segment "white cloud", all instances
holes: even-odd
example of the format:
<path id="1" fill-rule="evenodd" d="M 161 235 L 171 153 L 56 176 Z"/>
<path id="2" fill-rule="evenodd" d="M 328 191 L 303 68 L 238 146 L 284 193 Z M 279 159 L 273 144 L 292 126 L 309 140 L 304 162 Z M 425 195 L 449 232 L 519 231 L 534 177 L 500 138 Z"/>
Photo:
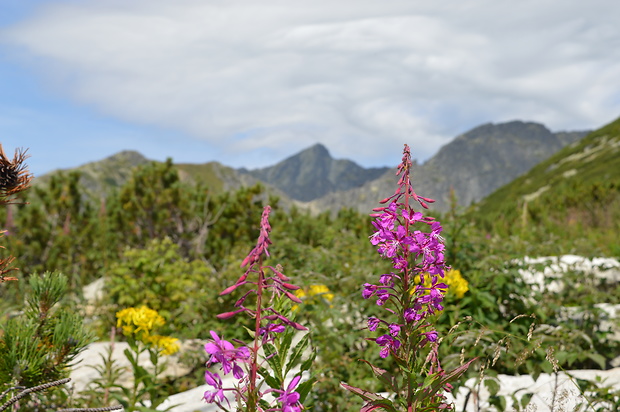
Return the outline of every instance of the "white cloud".
<path id="1" fill-rule="evenodd" d="M 620 114 L 620 34 L 614 18 L 620 14 L 620 3 L 601 0 L 586 2 L 550 0 L 499 2 L 492 0 L 429 2 L 403 0 L 279 1 L 135 0 L 131 2 L 112 0 L 51 3 L 29 18 L 0 33 L 0 41 L 26 52 L 58 91 L 124 120 L 180 130 L 207 141 L 229 155 L 267 148 L 278 157 L 295 152 L 317 141 L 326 144 L 337 157 L 353 158 L 364 164 L 382 164 L 384 159 L 396 159 L 404 141 L 410 143 L 419 158 L 427 158 L 451 138 L 482 122 L 517 119 L 540 121 L 555 129 L 597 127 Z"/>

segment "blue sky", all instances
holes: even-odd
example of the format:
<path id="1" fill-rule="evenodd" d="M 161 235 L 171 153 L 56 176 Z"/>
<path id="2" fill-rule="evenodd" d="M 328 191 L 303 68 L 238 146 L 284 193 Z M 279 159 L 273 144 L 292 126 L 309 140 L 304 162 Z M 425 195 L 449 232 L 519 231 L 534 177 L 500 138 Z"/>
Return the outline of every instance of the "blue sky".
<path id="1" fill-rule="evenodd" d="M 424 162 L 451 139 L 482 123 L 519 119 L 543 123 L 553 130 L 580 130 L 600 127 L 620 115 L 620 31 L 614 19 L 620 14 L 620 2 L 548 0 L 509 2 L 486 0 L 431 2 L 404 0 L 278 1 L 152 0 L 93 0 L 53 1 L 3 0 L 0 4 L 0 141 L 9 153 L 16 147 L 29 147 L 31 171 L 37 174 L 98 160 L 122 150 L 133 149 L 152 159 L 199 163 L 216 160 L 230 166 L 254 168 L 270 165 L 315 143 L 324 143 L 335 158 L 349 158 L 365 166 L 393 165 L 399 162 L 402 143 L 409 143 L 415 158 Z"/>

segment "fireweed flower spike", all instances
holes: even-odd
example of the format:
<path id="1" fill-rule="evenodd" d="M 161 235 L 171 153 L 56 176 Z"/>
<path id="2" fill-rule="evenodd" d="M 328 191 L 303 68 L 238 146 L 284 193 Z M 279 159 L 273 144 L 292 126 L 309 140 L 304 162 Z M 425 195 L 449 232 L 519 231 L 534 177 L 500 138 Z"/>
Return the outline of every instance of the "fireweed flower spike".
<path id="1" fill-rule="evenodd" d="M 205 375 L 205 382 L 214 389 L 205 393 L 204 400 L 221 406 L 225 391 L 233 391 L 238 402 L 238 410 L 250 412 L 261 410 L 278 410 L 294 412 L 300 411 L 300 395 L 294 391 L 301 377 L 296 376 L 285 390 L 278 387 L 261 391 L 257 376 L 266 372 L 265 364 L 276 354 L 269 348 L 270 355 L 262 357 L 260 349 L 272 343 L 276 338 L 276 334 L 286 333 L 287 326 L 299 331 L 308 329 L 292 320 L 271 306 L 276 297 L 283 296 L 296 303 L 301 303 L 301 299 L 293 294 L 299 287 L 289 283 L 289 278 L 283 274 L 280 266 L 262 266 L 263 258 L 269 256 L 271 226 L 269 222 L 270 206 L 266 206 L 262 213 L 259 238 L 256 245 L 240 265 L 245 271 L 234 284 L 222 291 L 219 295 L 228 295 L 240 287 L 251 287 L 235 303 L 235 310 L 217 315 L 221 319 L 227 319 L 241 313 L 247 313 L 254 321 L 253 344 L 236 348 L 232 343 L 222 338 L 215 332 L 211 331 L 212 340 L 205 345 L 205 352 L 210 355 L 207 366 L 219 364 L 224 374 L 233 373 L 234 378 L 239 380 L 235 388 L 223 388 L 219 375 L 208 371 Z M 270 392 L 282 394 L 275 401 L 281 404 L 280 408 L 270 407 L 266 409 L 258 405 L 264 405 L 263 395 Z M 264 296 L 268 291 L 271 296 Z"/>
<path id="2" fill-rule="evenodd" d="M 382 358 L 393 357 L 400 370 L 400 374 L 387 378 L 393 385 L 392 389 L 398 396 L 393 401 L 343 383 L 344 388 L 362 397 L 366 402 L 363 412 L 381 408 L 388 411 L 401 410 L 396 405 L 405 406 L 407 411 L 444 409 L 449 408 L 441 392 L 449 389 L 449 381 L 459 377 L 473 360 L 450 372 L 443 371 L 436 355 L 440 339 L 434 328 L 431 316 L 443 310 L 442 301 L 448 287 L 442 280 L 447 269 L 444 257 L 445 248 L 441 224 L 413 208 L 412 204 L 418 204 L 425 210 L 433 200 L 416 194 L 412 186 L 411 173 L 412 162 L 409 147 L 405 145 L 402 161 L 397 170 L 399 178 L 397 187 L 393 195 L 380 201 L 387 206 L 376 207 L 371 214 L 375 231 L 370 237 L 370 243 L 375 246 L 381 257 L 392 261 L 393 272 L 381 275 L 378 284 L 364 283 L 361 294 L 364 299 L 376 298 L 376 304 L 387 311 L 387 318 L 369 317 L 368 328 L 371 332 L 377 331 L 380 336 L 367 340 L 374 341 L 380 348 L 379 354 Z M 373 372 L 385 382 L 389 373 L 371 364 Z M 423 383 L 430 378 L 436 383 L 429 385 Z"/>

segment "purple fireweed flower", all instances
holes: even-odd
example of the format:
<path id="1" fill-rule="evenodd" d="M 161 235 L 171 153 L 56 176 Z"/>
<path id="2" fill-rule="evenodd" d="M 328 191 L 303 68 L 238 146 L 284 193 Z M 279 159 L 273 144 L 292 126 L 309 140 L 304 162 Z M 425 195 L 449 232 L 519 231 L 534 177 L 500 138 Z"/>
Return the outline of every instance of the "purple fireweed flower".
<path id="1" fill-rule="evenodd" d="M 396 256 L 392 259 L 393 263 L 393 268 L 400 271 L 404 271 L 406 270 L 408 266 L 408 262 L 406 258 L 402 256 Z"/>
<path id="2" fill-rule="evenodd" d="M 290 326 L 297 330 L 301 330 L 304 331 L 309 329 L 296 322 L 292 321 L 286 317 L 280 314 L 272 308 L 265 308 L 265 311 L 271 312 L 274 314 L 263 316 L 263 319 L 271 321 L 276 320 L 280 321 L 284 325 Z"/>
<path id="3" fill-rule="evenodd" d="M 222 381 L 220 377 L 217 373 L 213 373 L 207 370 L 205 373 L 205 380 L 208 385 L 213 387 L 215 389 L 211 391 L 205 391 L 203 398 L 206 402 L 210 403 L 217 402 L 215 398 L 219 398 L 219 403 L 225 400 L 227 400 L 224 395 L 224 391 L 222 387 Z"/>
<path id="4" fill-rule="evenodd" d="M 394 337 L 398 336 L 398 335 L 400 332 L 401 326 L 397 324 L 391 323 L 388 327 L 390 335 Z"/>
<path id="5" fill-rule="evenodd" d="M 259 335 L 275 333 L 280 333 L 285 331 L 285 326 L 281 324 L 278 324 L 270 323 L 265 327 L 261 327 L 259 330 Z"/>
<path id="6" fill-rule="evenodd" d="M 245 308 L 241 308 L 241 309 L 233 311 L 222 313 L 215 316 L 219 319 L 227 319 L 232 317 L 239 313 L 244 311 L 248 311 L 249 310 Z"/>
<path id="7" fill-rule="evenodd" d="M 296 377 L 285 390 L 273 389 L 261 390 L 262 383 L 259 381 L 264 362 L 269 361 L 275 354 L 268 355 L 262 350 L 267 343 L 275 341 L 275 334 L 284 332 L 288 326 L 301 331 L 307 330 L 307 328 L 281 314 L 271 305 L 275 298 L 284 295 L 293 302 L 302 303 L 301 299 L 291 292 L 300 288 L 289 282 L 289 278 L 283 274 L 281 265 L 271 266 L 263 265 L 263 257 L 269 257 L 268 248 L 272 243 L 269 237 L 271 227 L 269 222 L 270 206 L 266 206 L 261 217 L 259 238 L 256 245 L 242 262 L 241 267 L 246 267 L 245 272 L 235 283 L 224 290 L 220 295 L 227 295 L 243 286 L 246 290 L 235 304 L 236 310 L 216 315 L 221 319 L 226 319 L 245 311 L 253 319 L 257 329 L 253 335 L 253 345 L 235 348 L 233 344 L 221 338 L 212 330 L 213 341 L 205 344 L 205 351 L 212 356 L 206 364 L 220 363 L 224 374 L 232 373 L 235 378 L 239 379 L 238 387 L 223 389 L 219 375 L 208 372 L 204 375 L 207 383 L 216 389 L 205 392 L 204 398 L 210 402 L 224 399 L 222 391 L 231 390 L 236 392 L 238 402 L 252 403 L 256 402 L 256 411 L 270 411 L 299 412 L 304 407 L 299 404 L 300 394 L 294 391 L 301 377 Z M 275 392 L 282 395 L 277 399 L 283 407 L 265 409 L 257 404 L 268 392 Z M 247 377 L 239 364 L 245 363 Z M 249 301 L 254 301 L 256 306 L 252 307 Z"/>
<path id="8" fill-rule="evenodd" d="M 233 344 L 225 340 L 219 338 L 216 332 L 210 330 L 210 333 L 213 338 L 214 342 L 207 343 L 204 347 L 206 352 L 212 356 L 208 362 L 208 366 L 214 363 L 221 363 L 224 374 L 228 374 L 232 369 L 233 375 L 236 379 L 240 379 L 245 375 L 242 369 L 238 364 L 238 362 L 247 362 L 250 358 L 250 353 L 248 348 L 244 346 L 236 349 Z"/>
<path id="9" fill-rule="evenodd" d="M 380 357 L 385 358 L 389 355 L 390 351 L 395 351 L 401 346 L 401 342 L 399 340 L 395 339 L 391 336 L 386 334 L 376 338 L 375 342 L 380 346 L 383 347 L 380 352 Z"/>
<path id="10" fill-rule="evenodd" d="M 431 331 L 429 332 L 425 332 L 421 334 L 425 336 L 425 340 L 432 342 L 436 342 L 438 338 L 438 333 L 435 331 Z"/>
<path id="11" fill-rule="evenodd" d="M 371 331 L 375 331 L 379 325 L 381 321 L 381 320 L 375 317 L 369 317 L 368 322 L 368 329 Z"/>
<path id="12" fill-rule="evenodd" d="M 375 291 L 377 290 L 378 286 L 367 283 L 365 283 L 364 286 L 364 288 L 362 292 L 362 295 L 364 299 L 367 299 L 374 295 Z"/>
<path id="13" fill-rule="evenodd" d="M 273 342 L 274 338 L 273 334 L 278 333 L 284 332 L 286 329 L 285 325 L 281 324 L 270 323 L 265 327 L 259 327 L 259 335 L 263 337 L 262 340 L 263 344 L 269 342 Z"/>
<path id="14" fill-rule="evenodd" d="M 420 212 L 415 212 L 412 210 L 402 210 L 402 215 L 406 222 L 410 224 L 413 224 L 419 221 L 423 218 L 423 214 Z"/>
<path id="15" fill-rule="evenodd" d="M 299 403 L 300 398 L 300 394 L 294 391 L 298 384 L 301 378 L 301 375 L 297 375 L 299 376 L 294 377 L 285 390 L 281 391 L 281 395 L 276 399 L 281 403 L 282 407 L 282 412 L 301 412 L 301 407 Z"/>
<path id="16" fill-rule="evenodd" d="M 436 284 L 427 289 L 428 288 L 419 288 L 419 290 L 428 290 L 429 293 L 419 298 L 419 303 L 428 305 L 429 309 L 432 314 L 435 310 L 439 311 L 443 310 L 443 306 L 440 304 L 443 300 L 443 296 L 448 287 L 445 283 L 437 283 Z"/>
<path id="17" fill-rule="evenodd" d="M 385 274 L 381 275 L 379 283 L 385 286 L 392 287 L 394 286 L 394 284 L 392 280 L 393 277 L 398 277 L 393 273 L 388 273 L 390 274 Z"/>
<path id="18" fill-rule="evenodd" d="M 378 285 L 365 284 L 361 295 L 366 299 L 375 296 L 377 305 L 382 306 L 392 313 L 399 313 L 389 308 L 394 306 L 397 308 L 407 301 L 407 307 L 401 307 L 404 324 L 418 323 L 428 316 L 443 309 L 442 303 L 445 285 L 438 282 L 438 278 L 444 276 L 445 264 L 444 248 L 441 223 L 412 208 L 410 201 L 418 202 L 425 209 L 433 200 L 417 195 L 412 187 L 410 174 L 412 165 L 409 146 L 405 145 L 402 162 L 398 167 L 397 175 L 399 175 L 398 187 L 393 195 L 381 201 L 385 206 L 373 209 L 373 225 L 375 230 L 369 241 L 374 245 L 381 256 L 390 260 L 396 273 L 382 274 Z M 377 330 L 380 323 L 387 324 L 388 333 L 376 339 L 377 344 L 383 347 L 380 355 L 384 357 L 400 346 L 400 341 L 393 339 L 401 333 L 402 324 L 388 323 L 372 317 L 368 320 L 369 331 Z M 401 300 L 394 294 L 398 289 L 394 282 L 404 282 L 408 289 L 412 286 L 413 276 L 420 276 L 421 285 L 416 286 L 412 294 L 412 299 Z M 430 276 L 432 286 L 424 287 L 425 276 Z M 425 335 L 425 340 L 431 337 L 436 335 Z"/>
<path id="19" fill-rule="evenodd" d="M 424 316 L 424 314 L 418 311 L 414 308 L 409 308 L 404 311 L 404 312 L 403 316 L 406 322 L 408 323 L 420 321 Z"/>
<path id="20" fill-rule="evenodd" d="M 390 293 L 385 289 L 380 289 L 376 291 L 377 298 L 376 304 L 380 306 L 383 306 L 390 296 Z"/>

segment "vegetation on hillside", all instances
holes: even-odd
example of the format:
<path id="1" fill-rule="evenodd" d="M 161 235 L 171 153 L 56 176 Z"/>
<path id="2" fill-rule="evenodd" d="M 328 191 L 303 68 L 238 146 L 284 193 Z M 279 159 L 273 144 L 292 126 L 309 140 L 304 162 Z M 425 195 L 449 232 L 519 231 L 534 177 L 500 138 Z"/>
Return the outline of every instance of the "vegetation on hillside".
<path id="1" fill-rule="evenodd" d="M 555 254 L 562 252 L 578 253 L 590 256 L 602 254 L 614 256 L 620 256 L 620 243 L 618 235 L 620 231 L 620 118 L 604 127 L 591 133 L 582 140 L 567 147 L 509 184 L 504 186 L 474 206 L 471 216 L 488 232 L 505 237 L 514 235 L 537 244 L 552 240 L 558 245 Z"/>

